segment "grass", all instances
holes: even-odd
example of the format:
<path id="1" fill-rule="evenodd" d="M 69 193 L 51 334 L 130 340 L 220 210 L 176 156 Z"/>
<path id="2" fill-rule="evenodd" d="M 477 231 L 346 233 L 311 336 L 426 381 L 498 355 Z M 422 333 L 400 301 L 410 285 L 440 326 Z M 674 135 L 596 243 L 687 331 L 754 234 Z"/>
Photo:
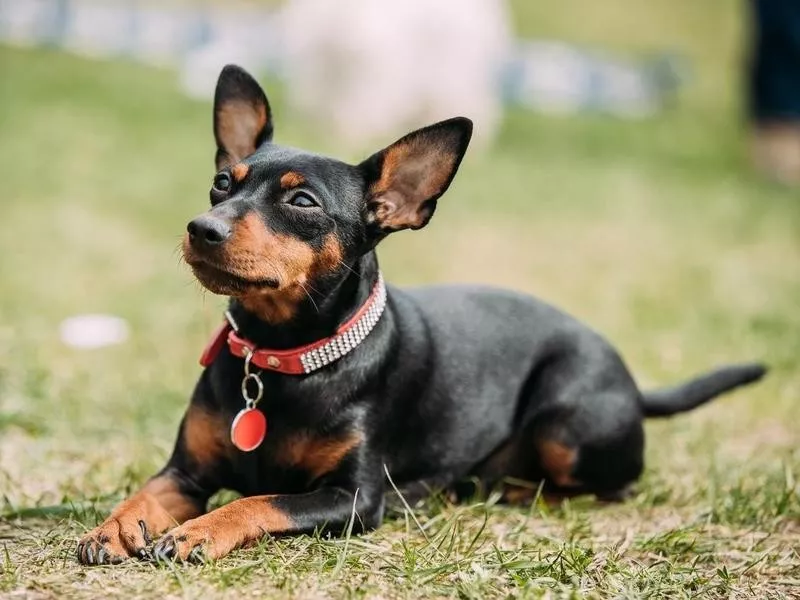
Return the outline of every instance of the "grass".
<path id="1" fill-rule="evenodd" d="M 199 293 L 175 251 L 186 220 L 204 209 L 213 156 L 209 105 L 184 99 L 170 74 L 125 63 L 90 62 L 49 52 L 0 49 L 0 163 L 4 180 L 0 242 L 0 596 L 45 598 L 84 597 L 492 597 L 571 598 L 630 597 L 795 598 L 800 588 L 800 444 L 797 358 L 800 353 L 800 203 L 796 193 L 767 186 L 747 174 L 736 68 L 741 55 L 742 7 L 726 2 L 608 0 L 602 7 L 564 0 L 557 11 L 520 0 L 516 4 L 523 33 L 600 43 L 634 54 L 674 45 L 692 60 L 693 80 L 674 109 L 650 121 L 629 122 L 589 117 L 550 119 L 512 111 L 494 151 L 470 157 L 428 229 L 387 240 L 380 253 L 385 272 L 396 283 L 478 280 L 529 291 L 558 304 L 606 334 L 621 350 L 643 386 L 669 383 L 721 362 L 761 358 L 773 368 L 765 382 L 688 415 L 648 424 L 647 472 L 628 503 L 608 506 L 582 498 L 556 507 L 508 508 L 488 501 L 454 505 L 435 498 L 413 512 L 392 515 L 377 533 L 332 541 L 311 536 L 264 541 L 257 547 L 202 566 L 161 566 L 133 563 L 120 567 L 84 569 L 73 558 L 75 539 L 164 462 L 198 370 L 197 355 L 220 317 L 221 299 Z M 58 322 L 71 314 L 98 311 L 122 315 L 133 331 L 128 344 L 95 352 L 68 350 L 57 339 Z M 278 89 L 272 95 L 280 141 L 334 152 L 335 143 L 283 113 Z"/>

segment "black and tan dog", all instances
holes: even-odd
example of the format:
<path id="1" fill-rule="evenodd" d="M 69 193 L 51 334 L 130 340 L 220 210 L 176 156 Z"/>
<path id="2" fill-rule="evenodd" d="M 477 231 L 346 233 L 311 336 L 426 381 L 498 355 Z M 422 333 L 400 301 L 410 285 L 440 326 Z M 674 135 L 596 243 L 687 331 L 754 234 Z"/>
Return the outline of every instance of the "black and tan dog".
<path id="1" fill-rule="evenodd" d="M 760 364 L 727 367 L 672 389 L 642 394 L 615 350 L 595 332 L 540 300 L 509 291 L 457 286 L 402 290 L 384 285 L 373 248 L 390 232 L 424 227 L 456 173 L 471 137 L 471 121 L 458 117 L 415 131 L 356 166 L 273 143 L 271 111 L 261 87 L 239 67 L 227 66 L 219 77 L 214 110 L 217 173 L 211 190 L 211 209 L 190 223 L 184 244 L 185 259 L 205 288 L 231 297 L 228 320 L 204 353 L 204 369 L 179 430 L 174 452 L 164 469 L 79 542 L 78 557 L 85 564 L 117 562 L 128 557 L 191 558 L 200 555 L 218 557 L 269 534 L 295 534 L 317 530 L 341 533 L 353 514 L 356 532 L 376 528 L 382 521 L 390 479 L 412 499 L 435 489 L 451 490 L 465 478 L 502 489 L 507 501 L 530 500 L 530 488 L 502 483 L 511 479 L 538 482 L 557 492 L 612 495 L 637 479 L 643 469 L 643 418 L 689 410 L 726 391 L 762 377 Z M 245 497 L 206 514 L 208 497 L 225 487 Z M 151 549 L 152 538 L 167 532 Z"/>

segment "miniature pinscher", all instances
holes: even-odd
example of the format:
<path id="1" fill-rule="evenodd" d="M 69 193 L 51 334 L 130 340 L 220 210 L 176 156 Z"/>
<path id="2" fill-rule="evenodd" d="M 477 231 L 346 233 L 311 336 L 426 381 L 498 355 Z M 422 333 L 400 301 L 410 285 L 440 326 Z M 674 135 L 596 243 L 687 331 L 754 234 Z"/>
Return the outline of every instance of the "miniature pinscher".
<path id="1" fill-rule="evenodd" d="M 597 333 L 546 303 L 523 294 L 480 286 L 438 286 L 407 290 L 384 284 L 374 247 L 391 232 L 425 227 L 456 173 L 470 141 L 472 122 L 457 117 L 414 131 L 356 165 L 273 143 L 273 120 L 268 102 L 259 84 L 240 67 L 229 65 L 222 70 L 215 93 L 214 118 L 217 170 L 210 193 L 211 209 L 189 222 L 183 245 L 184 258 L 201 284 L 211 292 L 231 297 L 225 320 L 202 355 L 203 370 L 182 420 L 173 452 L 165 467 L 78 543 L 78 559 L 83 564 L 117 563 L 129 557 L 171 559 L 217 558 L 271 534 L 360 532 L 380 526 L 389 499 L 415 501 L 434 490 L 464 494 L 463 482 L 474 482 L 471 491 L 497 489 L 508 503 L 530 501 L 538 489 L 520 482 L 537 482 L 553 493 L 613 496 L 637 479 L 643 469 L 644 419 L 690 410 L 722 393 L 762 377 L 766 369 L 757 363 L 725 367 L 673 388 L 641 393 L 618 353 Z M 237 491 L 243 497 L 206 513 L 208 499 L 221 488 Z"/>

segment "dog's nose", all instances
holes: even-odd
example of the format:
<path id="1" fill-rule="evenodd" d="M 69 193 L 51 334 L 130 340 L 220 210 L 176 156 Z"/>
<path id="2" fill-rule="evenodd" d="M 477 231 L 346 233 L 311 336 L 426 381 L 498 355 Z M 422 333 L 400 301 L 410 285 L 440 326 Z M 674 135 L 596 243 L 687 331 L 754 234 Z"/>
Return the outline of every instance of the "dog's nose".
<path id="1" fill-rule="evenodd" d="M 201 215 L 189 223 L 187 227 L 191 243 L 197 245 L 206 245 L 211 246 L 218 245 L 225 241 L 232 233 L 230 225 L 225 221 L 217 217 L 209 215 Z"/>

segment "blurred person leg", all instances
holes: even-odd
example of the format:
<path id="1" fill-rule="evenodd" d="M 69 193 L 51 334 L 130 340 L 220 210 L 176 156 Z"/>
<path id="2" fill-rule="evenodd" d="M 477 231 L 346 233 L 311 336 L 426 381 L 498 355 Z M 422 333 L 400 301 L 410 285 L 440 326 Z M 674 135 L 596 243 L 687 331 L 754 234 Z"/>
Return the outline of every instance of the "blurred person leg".
<path id="1" fill-rule="evenodd" d="M 800 0 L 751 0 L 753 23 L 753 42 L 749 74 L 750 116 L 753 129 L 753 160 L 757 169 L 772 179 L 788 184 L 800 185 Z"/>

